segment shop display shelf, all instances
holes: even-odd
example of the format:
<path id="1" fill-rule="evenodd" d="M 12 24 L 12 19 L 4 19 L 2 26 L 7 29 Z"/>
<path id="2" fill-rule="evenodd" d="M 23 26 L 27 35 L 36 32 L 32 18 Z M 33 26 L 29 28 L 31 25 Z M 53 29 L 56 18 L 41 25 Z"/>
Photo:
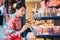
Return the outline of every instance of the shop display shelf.
<path id="1" fill-rule="evenodd" d="M 34 35 L 38 38 L 60 38 L 60 35 Z"/>
<path id="2" fill-rule="evenodd" d="M 36 30 L 33 29 L 35 28 L 30 27 L 31 31 L 33 32 L 37 39 L 38 38 L 60 38 L 60 34 L 59 36 L 60 32 L 57 36 L 56 34 L 54 35 L 55 34 L 51 35 L 50 34 L 46 35 L 42 35 L 44 34 L 40 35 L 37 35 Z M 42 29 L 42 31 L 43 31 L 43 30 Z"/>
<path id="3" fill-rule="evenodd" d="M 57 8 L 55 9 L 60 8 L 60 6 L 51 6 L 47 8 Z"/>
<path id="4" fill-rule="evenodd" d="M 59 20 L 60 18 L 60 16 L 53 16 L 49 17 L 37 17 L 35 18 L 34 16 L 34 19 L 39 20 L 51 20 L 49 19 L 54 20 Z"/>

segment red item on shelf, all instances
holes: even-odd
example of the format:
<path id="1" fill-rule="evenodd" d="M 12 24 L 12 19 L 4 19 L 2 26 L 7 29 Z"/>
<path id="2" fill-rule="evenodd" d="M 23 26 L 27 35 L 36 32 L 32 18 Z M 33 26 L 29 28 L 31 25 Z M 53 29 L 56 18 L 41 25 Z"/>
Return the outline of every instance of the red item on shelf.
<path id="1" fill-rule="evenodd" d="M 42 35 L 42 28 L 38 28 L 36 29 L 37 35 Z"/>
<path id="2" fill-rule="evenodd" d="M 46 6 L 60 6 L 60 1 L 58 0 L 49 0 L 46 2 Z"/>

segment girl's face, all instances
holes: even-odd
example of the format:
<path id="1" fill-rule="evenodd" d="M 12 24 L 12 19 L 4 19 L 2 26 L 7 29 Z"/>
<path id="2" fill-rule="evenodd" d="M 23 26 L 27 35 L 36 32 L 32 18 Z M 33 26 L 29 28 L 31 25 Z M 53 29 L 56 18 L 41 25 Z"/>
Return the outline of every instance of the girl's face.
<path id="1" fill-rule="evenodd" d="M 23 17 L 25 13 L 26 9 L 23 7 L 21 7 L 18 11 L 17 9 L 18 13 L 17 14 L 21 17 Z"/>

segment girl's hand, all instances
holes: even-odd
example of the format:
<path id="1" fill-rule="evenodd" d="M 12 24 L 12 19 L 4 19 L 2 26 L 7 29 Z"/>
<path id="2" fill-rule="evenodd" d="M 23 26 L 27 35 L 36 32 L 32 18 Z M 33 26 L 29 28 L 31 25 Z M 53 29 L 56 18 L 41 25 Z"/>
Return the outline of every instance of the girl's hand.
<path id="1" fill-rule="evenodd" d="M 18 31 L 14 34 L 20 36 L 20 32 Z"/>

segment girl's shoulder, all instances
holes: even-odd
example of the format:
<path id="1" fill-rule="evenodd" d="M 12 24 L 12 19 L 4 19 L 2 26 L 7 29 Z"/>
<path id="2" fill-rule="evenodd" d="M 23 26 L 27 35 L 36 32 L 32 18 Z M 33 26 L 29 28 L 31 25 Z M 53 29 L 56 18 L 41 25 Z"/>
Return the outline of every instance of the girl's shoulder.
<path id="1" fill-rule="evenodd" d="M 14 17 L 9 17 L 6 21 L 7 23 L 11 23 L 15 21 L 15 17 L 13 16 Z"/>

